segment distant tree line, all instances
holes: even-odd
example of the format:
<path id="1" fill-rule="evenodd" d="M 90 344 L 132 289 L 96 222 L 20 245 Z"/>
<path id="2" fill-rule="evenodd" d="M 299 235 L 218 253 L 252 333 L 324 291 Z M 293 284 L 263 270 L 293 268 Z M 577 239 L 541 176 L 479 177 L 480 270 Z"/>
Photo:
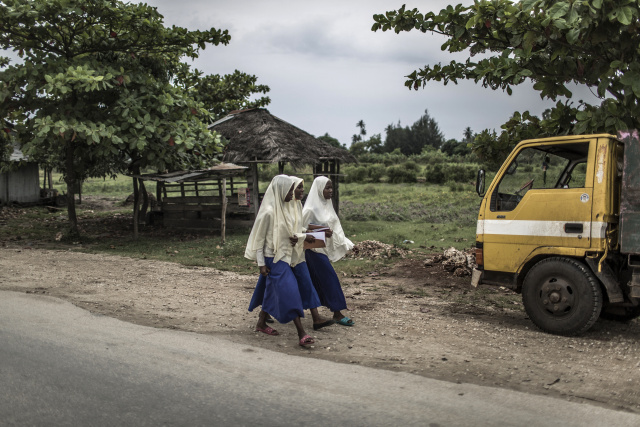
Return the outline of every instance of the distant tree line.
<path id="1" fill-rule="evenodd" d="M 341 143 L 327 133 L 319 138 L 333 146 L 347 149 L 359 159 L 364 158 L 369 159 L 371 154 L 395 153 L 404 156 L 418 156 L 429 152 L 440 151 L 449 156 L 466 156 L 472 154 L 471 146 L 476 136 L 469 126 L 464 130 L 462 140 L 450 139 L 445 141 L 444 137 L 435 119 L 430 116 L 427 109 L 424 113 L 412 126 L 402 126 L 400 122 L 389 124 L 385 129 L 385 137 L 384 142 L 380 133 L 367 138 L 366 125 L 362 119 L 355 124 L 359 131 L 352 136 L 351 145 L 347 148 L 346 144 Z"/>

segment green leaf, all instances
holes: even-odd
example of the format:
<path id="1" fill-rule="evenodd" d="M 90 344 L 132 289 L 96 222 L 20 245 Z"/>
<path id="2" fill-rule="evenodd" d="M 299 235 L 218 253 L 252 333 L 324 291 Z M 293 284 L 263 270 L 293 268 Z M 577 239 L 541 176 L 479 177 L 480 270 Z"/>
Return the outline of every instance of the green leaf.
<path id="1" fill-rule="evenodd" d="M 598 89 L 597 90 L 598 96 L 603 97 L 605 97 L 604 96 L 609 85 L 609 83 L 608 79 L 602 79 L 598 85 Z"/>
<path id="2" fill-rule="evenodd" d="M 578 111 L 576 114 L 576 118 L 578 121 L 582 121 L 589 120 L 589 114 L 585 111 Z"/>
<path id="3" fill-rule="evenodd" d="M 570 44 L 575 44 L 575 43 L 578 39 L 580 32 L 579 28 L 572 28 L 567 34 L 566 36 L 567 40 Z"/>
<path id="4" fill-rule="evenodd" d="M 632 88 L 633 92 L 636 97 L 636 98 L 640 98 L 640 82 L 639 80 L 635 80 L 632 85 Z"/>
<path id="5" fill-rule="evenodd" d="M 553 19 L 557 19 L 562 17 L 566 15 L 570 8 L 570 4 L 566 2 L 562 1 L 559 1 L 554 4 L 547 12 L 549 16 Z"/>
<path id="6" fill-rule="evenodd" d="M 533 8 L 540 0 L 524 0 L 521 2 L 522 8 L 522 10 L 529 10 Z"/>
<path id="7" fill-rule="evenodd" d="M 542 91 L 545 90 L 546 86 L 545 82 L 536 82 L 533 86 L 534 89 L 538 91 Z"/>
<path id="8" fill-rule="evenodd" d="M 615 10 L 616 16 L 618 21 L 624 25 L 630 25 L 633 18 L 633 9 L 630 7 L 622 7 Z"/>

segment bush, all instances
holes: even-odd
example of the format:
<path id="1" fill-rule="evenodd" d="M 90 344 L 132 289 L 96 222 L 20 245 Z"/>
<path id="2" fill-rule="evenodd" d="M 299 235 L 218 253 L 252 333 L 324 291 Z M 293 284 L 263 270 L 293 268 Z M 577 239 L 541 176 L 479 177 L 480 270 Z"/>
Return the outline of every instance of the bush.
<path id="1" fill-rule="evenodd" d="M 258 168 L 258 177 L 261 182 L 270 182 L 274 176 L 278 175 L 279 170 L 277 163 L 271 163 L 267 164 L 260 164 Z"/>
<path id="2" fill-rule="evenodd" d="M 390 183 L 413 183 L 417 182 L 417 175 L 416 171 L 407 169 L 401 165 L 396 166 L 391 166 L 387 168 L 387 175 Z"/>
<path id="3" fill-rule="evenodd" d="M 441 184 L 445 182 L 445 176 L 443 170 L 443 164 L 433 164 L 425 167 L 425 178 L 427 182 L 435 184 Z"/>
<path id="4" fill-rule="evenodd" d="M 416 156 L 416 160 L 423 164 L 433 165 L 445 163 L 451 161 L 446 154 L 438 150 L 437 151 L 433 150 L 424 150 L 420 155 Z"/>
<path id="5" fill-rule="evenodd" d="M 345 176 L 344 181 L 346 183 L 363 183 L 367 181 L 368 176 L 368 172 L 367 167 L 363 166 L 348 166 L 344 168 L 344 172 Z"/>
<path id="6" fill-rule="evenodd" d="M 385 176 L 386 174 L 386 170 L 385 166 L 378 164 L 374 164 L 368 167 L 368 174 L 371 181 L 372 182 L 377 183 L 375 182 L 380 182 L 381 178 Z"/>
<path id="7" fill-rule="evenodd" d="M 477 167 L 472 164 L 459 164 L 449 163 L 444 165 L 442 170 L 444 175 L 444 181 L 467 182 L 474 180 L 477 172 Z"/>
<path id="8" fill-rule="evenodd" d="M 406 169 L 411 171 L 415 171 L 416 173 L 420 172 L 420 168 L 416 162 L 412 160 L 411 160 L 402 164 L 402 166 Z"/>

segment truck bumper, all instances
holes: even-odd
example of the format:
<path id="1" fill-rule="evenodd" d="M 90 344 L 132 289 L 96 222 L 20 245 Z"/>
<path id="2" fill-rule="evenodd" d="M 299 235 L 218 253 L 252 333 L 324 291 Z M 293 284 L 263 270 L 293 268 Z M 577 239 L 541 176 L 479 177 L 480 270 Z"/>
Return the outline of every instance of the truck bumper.
<path id="1" fill-rule="evenodd" d="M 483 275 L 483 271 L 476 268 L 474 268 L 472 272 L 471 281 L 471 286 L 475 288 L 476 287 L 481 283 L 481 280 Z"/>

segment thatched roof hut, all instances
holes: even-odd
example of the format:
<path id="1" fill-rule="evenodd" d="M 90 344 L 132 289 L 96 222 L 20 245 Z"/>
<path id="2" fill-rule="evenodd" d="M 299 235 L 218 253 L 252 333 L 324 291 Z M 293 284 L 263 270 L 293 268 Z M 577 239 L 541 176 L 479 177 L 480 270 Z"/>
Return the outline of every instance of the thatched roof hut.
<path id="1" fill-rule="evenodd" d="M 314 177 L 320 175 L 328 176 L 332 180 L 334 187 L 333 203 L 335 210 L 339 212 L 339 197 L 340 163 L 352 163 L 357 162 L 356 158 L 345 149 L 335 147 L 315 137 L 295 126 L 271 114 L 266 109 L 257 108 L 245 110 L 235 111 L 212 124 L 209 128 L 219 133 L 229 141 L 224 150 L 223 161 L 241 164 L 251 164 L 250 174 L 253 181 L 253 188 L 258 188 L 257 173 L 257 163 L 279 163 L 279 173 L 283 173 L 284 166 L 287 162 L 296 168 L 306 165 L 314 165 Z"/>
<path id="2" fill-rule="evenodd" d="M 318 139 L 295 126 L 271 114 L 266 109 L 256 108 L 247 110 L 235 111 L 211 125 L 210 129 L 214 130 L 224 136 L 229 142 L 225 148 L 223 161 L 235 163 L 241 163 L 255 161 L 289 163 L 296 168 L 308 164 L 317 164 L 326 159 L 337 159 L 344 163 L 356 162 L 356 158 L 346 150 L 332 146 L 324 141 Z"/>

